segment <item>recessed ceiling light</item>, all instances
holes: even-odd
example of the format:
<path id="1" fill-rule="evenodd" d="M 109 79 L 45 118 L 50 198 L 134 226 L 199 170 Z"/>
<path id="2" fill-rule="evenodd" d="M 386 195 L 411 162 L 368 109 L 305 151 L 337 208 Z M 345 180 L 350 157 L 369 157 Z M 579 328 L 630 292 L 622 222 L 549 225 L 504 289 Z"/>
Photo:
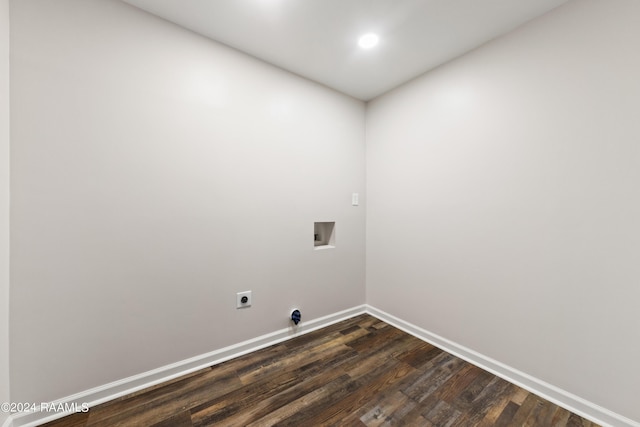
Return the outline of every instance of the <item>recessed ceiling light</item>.
<path id="1" fill-rule="evenodd" d="M 358 42 L 358 43 L 360 47 L 365 49 L 369 49 L 377 45 L 379 40 L 378 36 L 376 34 L 372 33 L 368 33 L 362 36 L 361 36 Z"/>

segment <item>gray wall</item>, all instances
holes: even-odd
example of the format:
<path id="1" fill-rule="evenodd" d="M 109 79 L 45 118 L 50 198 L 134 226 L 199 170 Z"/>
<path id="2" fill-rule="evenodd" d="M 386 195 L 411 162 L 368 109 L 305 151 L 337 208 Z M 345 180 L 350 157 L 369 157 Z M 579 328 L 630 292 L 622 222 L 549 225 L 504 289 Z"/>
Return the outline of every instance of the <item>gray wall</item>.
<path id="1" fill-rule="evenodd" d="M 576 0 L 537 20 L 370 103 L 367 115 L 367 303 L 632 419 L 640 420 L 640 377 L 632 372 L 640 357 L 638 302 L 640 298 L 640 126 L 639 113 L 640 77 L 640 2 L 633 0 Z"/>
<path id="2" fill-rule="evenodd" d="M 350 207 L 350 192 L 364 192 L 364 104 L 252 59 L 116 1 L 22 0 L 12 3 L 11 345 L 12 401 L 51 400 L 283 328 L 290 308 L 298 305 L 309 320 L 365 302 L 365 207 L 367 211 L 367 303 L 630 418 L 639 420 L 640 381 L 628 372 L 639 358 L 637 302 L 640 292 L 639 240 L 640 124 L 637 120 L 639 85 L 640 5 L 636 0 L 577 0 L 370 103 L 367 115 L 367 206 Z M 7 0 L 1 0 L 0 69 L 0 254 L 0 293 L 7 295 L 8 193 Z M 337 221 L 337 249 L 313 252 L 311 237 L 312 221 Z M 6 341 L 8 298 L 1 298 L 0 325 L 0 400 L 9 400 Z M 235 292 L 249 289 L 254 291 L 254 308 L 235 310 Z"/>
<path id="3" fill-rule="evenodd" d="M 364 303 L 364 206 L 351 207 L 351 192 L 364 193 L 364 104 L 251 58 L 117 1 L 53 0 L 21 0 L 12 3 L 12 223 L 11 351 L 12 397 L 15 401 L 48 401 L 288 327 L 290 308 L 298 306 L 307 321 Z M 313 221 L 336 221 L 336 249 L 313 251 Z M 236 291 L 253 290 L 253 308 L 235 310 Z"/>
<path id="4" fill-rule="evenodd" d="M 10 402 L 9 389 L 9 261 L 9 141 L 10 136 L 9 127 L 9 0 L 0 0 L 0 402 Z M 0 426 L 9 415 L 0 411 Z"/>

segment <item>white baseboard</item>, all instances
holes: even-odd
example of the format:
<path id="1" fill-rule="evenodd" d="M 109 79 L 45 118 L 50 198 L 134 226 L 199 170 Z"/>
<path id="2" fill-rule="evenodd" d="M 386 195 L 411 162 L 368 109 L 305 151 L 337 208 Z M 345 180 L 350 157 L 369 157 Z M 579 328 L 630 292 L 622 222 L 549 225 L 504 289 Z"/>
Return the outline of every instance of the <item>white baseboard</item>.
<path id="1" fill-rule="evenodd" d="M 618 427 L 640 427 L 640 423 L 634 421 L 604 408 L 559 388 L 465 347 L 398 318 L 374 307 L 367 305 L 366 312 L 373 316 L 390 324 L 412 335 L 437 347 L 512 383 L 585 418 L 603 426 Z"/>
<path id="2" fill-rule="evenodd" d="M 398 328 L 414 336 L 540 396 L 585 418 L 604 426 L 617 427 L 640 427 L 639 423 L 620 415 L 529 375 L 405 321 L 369 305 L 362 305 L 300 324 L 296 329 L 287 328 L 227 347 L 88 390 L 58 400 L 52 403 L 74 406 L 86 403 L 91 407 L 143 389 L 199 370 L 287 340 L 355 316 L 365 312 Z M 3 423 L 2 427 L 34 427 L 70 414 L 63 412 L 53 414 L 37 412 L 13 414 Z"/>
<path id="3" fill-rule="evenodd" d="M 290 327 L 230 346 L 130 377 L 81 392 L 53 402 L 55 404 L 81 405 L 85 403 L 91 407 L 163 382 L 168 381 L 252 352 L 319 329 L 366 312 L 366 306 L 362 305 L 316 319 L 302 322 L 296 328 Z M 66 412 L 58 412 L 54 414 L 35 412 L 13 414 L 2 427 L 34 427 L 70 414 Z"/>

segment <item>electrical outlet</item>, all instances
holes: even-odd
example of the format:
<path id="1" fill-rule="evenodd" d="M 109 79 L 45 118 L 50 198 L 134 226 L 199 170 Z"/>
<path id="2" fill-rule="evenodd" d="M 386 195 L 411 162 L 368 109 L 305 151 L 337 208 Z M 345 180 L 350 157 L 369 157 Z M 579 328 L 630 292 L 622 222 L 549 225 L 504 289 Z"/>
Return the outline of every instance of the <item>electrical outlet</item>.
<path id="1" fill-rule="evenodd" d="M 251 306 L 252 304 L 252 291 L 245 291 L 243 292 L 238 292 L 237 295 L 237 303 L 236 308 L 246 308 Z"/>

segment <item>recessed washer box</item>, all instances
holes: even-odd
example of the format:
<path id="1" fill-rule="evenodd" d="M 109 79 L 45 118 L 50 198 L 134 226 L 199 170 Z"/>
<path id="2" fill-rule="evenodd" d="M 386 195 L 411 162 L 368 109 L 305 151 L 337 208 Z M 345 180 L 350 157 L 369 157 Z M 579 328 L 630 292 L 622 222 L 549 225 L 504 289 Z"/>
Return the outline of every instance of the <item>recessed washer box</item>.
<path id="1" fill-rule="evenodd" d="M 335 222 L 314 222 L 314 249 L 317 250 L 335 248 Z"/>

